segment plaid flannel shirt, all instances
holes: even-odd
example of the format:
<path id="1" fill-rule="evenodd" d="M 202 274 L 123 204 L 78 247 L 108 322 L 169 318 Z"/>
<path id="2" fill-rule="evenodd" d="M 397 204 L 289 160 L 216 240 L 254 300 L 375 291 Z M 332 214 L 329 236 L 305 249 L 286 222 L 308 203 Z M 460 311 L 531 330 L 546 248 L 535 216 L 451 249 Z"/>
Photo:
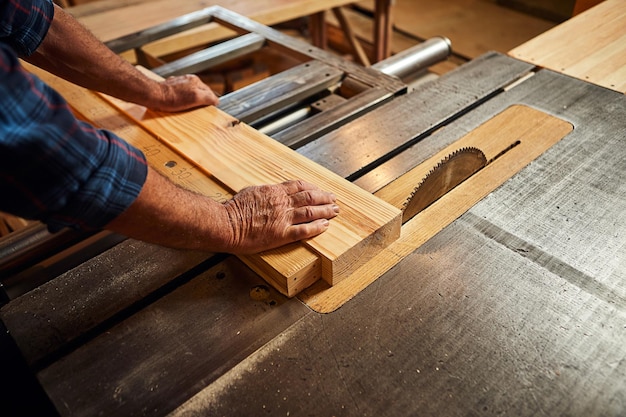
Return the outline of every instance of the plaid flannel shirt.
<path id="1" fill-rule="evenodd" d="M 146 160 L 141 152 L 110 132 L 97 129 L 75 118 L 64 99 L 60 95 L 22 67 L 18 58 L 32 54 L 43 40 L 53 19 L 54 8 L 51 0 L 0 0 L 0 210 L 30 219 L 37 219 L 47 224 L 51 232 L 67 227 L 89 230 L 99 229 L 120 214 L 135 200 L 142 188 L 147 174 Z"/>

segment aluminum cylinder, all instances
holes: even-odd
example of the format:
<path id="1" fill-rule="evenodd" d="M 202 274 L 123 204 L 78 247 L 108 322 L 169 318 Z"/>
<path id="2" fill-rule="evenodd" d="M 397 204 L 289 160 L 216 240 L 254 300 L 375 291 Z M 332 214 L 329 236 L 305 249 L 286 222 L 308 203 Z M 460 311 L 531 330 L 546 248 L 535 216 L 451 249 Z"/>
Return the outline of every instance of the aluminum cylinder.
<path id="1" fill-rule="evenodd" d="M 445 37 L 434 37 L 414 46 L 375 64 L 370 67 L 383 73 L 397 77 L 404 81 L 411 79 L 429 67 L 447 59 L 452 52 L 450 40 Z"/>

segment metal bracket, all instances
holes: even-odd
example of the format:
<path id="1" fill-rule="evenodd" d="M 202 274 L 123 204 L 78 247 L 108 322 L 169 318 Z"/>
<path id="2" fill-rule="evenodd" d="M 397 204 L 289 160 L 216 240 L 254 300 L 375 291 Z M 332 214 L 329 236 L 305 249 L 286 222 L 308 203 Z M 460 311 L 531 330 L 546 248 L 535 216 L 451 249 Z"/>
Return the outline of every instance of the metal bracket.
<path id="1" fill-rule="evenodd" d="M 133 49 L 140 57 L 143 45 L 213 22 L 233 30 L 240 35 L 151 70 L 164 77 L 185 73 L 193 73 L 207 70 L 216 65 L 265 47 L 275 48 L 302 62 L 301 66 L 293 68 L 280 80 L 294 86 L 304 86 L 311 81 L 310 74 L 313 69 L 325 68 L 314 88 L 277 88 L 272 76 L 249 86 L 225 95 L 220 100 L 220 108 L 232 115 L 259 129 L 270 123 L 275 124 L 287 111 L 291 113 L 296 108 L 308 108 L 319 99 L 332 94 L 342 94 L 341 85 L 346 78 L 359 87 L 358 91 L 351 90 L 350 96 L 343 100 L 333 100 L 337 105 L 333 107 L 326 107 L 324 111 L 308 111 L 306 117 L 273 134 L 274 139 L 294 148 L 301 146 L 367 112 L 398 95 L 406 93 L 408 87 L 398 79 L 371 68 L 363 67 L 317 47 L 218 6 L 213 6 L 177 18 L 165 23 L 108 42 L 107 46 L 117 53 Z M 254 112 L 249 111 L 254 103 Z"/>

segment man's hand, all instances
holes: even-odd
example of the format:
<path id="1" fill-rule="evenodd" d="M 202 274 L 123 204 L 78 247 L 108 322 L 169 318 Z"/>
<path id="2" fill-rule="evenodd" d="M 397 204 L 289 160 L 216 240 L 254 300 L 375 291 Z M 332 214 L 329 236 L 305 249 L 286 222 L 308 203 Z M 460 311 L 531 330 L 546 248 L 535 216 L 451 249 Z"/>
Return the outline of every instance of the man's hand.
<path id="1" fill-rule="evenodd" d="M 335 203 L 335 195 L 322 191 L 312 184 L 301 181 L 289 181 L 281 184 L 249 187 L 242 190 L 225 204 L 232 231 L 232 246 L 227 252 L 239 254 L 255 253 L 264 250 L 281 246 L 285 244 L 316 236 L 328 228 L 329 220 L 338 214 L 339 208 Z"/>
<path id="2" fill-rule="evenodd" d="M 180 188 L 149 167 L 148 176 L 143 188 L 135 202 L 123 213 L 107 225 L 106 229 L 137 239 L 170 247 L 239 254 L 251 254 L 315 236 L 327 230 L 329 224 L 328 220 L 336 216 L 339 210 L 334 194 L 322 191 L 314 185 L 300 181 L 289 181 L 281 184 L 247 187 L 225 203 L 220 203 L 210 198 Z"/>
<path id="3" fill-rule="evenodd" d="M 170 112 L 175 112 L 197 107 L 208 105 L 217 105 L 219 100 L 215 93 L 195 75 L 182 75 L 180 76 L 172 76 L 159 83 L 162 93 L 162 99 L 160 103 L 150 103 L 150 107 L 155 110 Z"/>

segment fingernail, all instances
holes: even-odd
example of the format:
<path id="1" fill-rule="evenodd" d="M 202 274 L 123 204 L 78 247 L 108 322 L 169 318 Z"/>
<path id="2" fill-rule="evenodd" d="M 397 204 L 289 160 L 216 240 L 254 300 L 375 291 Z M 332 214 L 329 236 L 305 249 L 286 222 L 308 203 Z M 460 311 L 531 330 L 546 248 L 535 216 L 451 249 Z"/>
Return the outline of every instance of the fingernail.
<path id="1" fill-rule="evenodd" d="M 339 207 L 338 205 L 334 204 L 332 207 L 332 208 L 335 213 L 339 213 L 340 208 Z"/>
<path id="2" fill-rule="evenodd" d="M 327 219 L 323 219 L 322 221 L 322 225 L 325 227 L 328 227 L 330 223 L 329 222 Z"/>

